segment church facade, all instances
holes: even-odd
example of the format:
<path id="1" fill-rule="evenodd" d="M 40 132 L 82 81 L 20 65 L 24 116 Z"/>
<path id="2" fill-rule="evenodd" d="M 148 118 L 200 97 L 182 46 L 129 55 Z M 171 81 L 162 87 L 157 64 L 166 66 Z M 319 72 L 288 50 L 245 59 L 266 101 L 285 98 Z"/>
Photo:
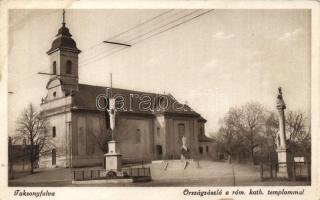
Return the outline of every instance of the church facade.
<path id="1" fill-rule="evenodd" d="M 78 57 L 81 51 L 77 47 L 64 21 L 56 37 L 47 53 L 50 58 L 50 77 L 46 86 L 47 94 L 41 104 L 41 112 L 50 121 L 50 139 L 55 144 L 49 154 L 40 158 L 40 167 L 74 167 L 102 165 L 104 152 L 103 145 L 105 136 L 109 134 L 108 125 L 108 116 L 105 111 L 110 94 L 116 101 L 116 125 L 114 136 L 118 143 L 123 163 L 149 162 L 153 160 L 172 159 L 180 159 L 182 142 L 181 140 L 184 135 L 187 139 L 187 144 L 190 158 L 201 158 L 204 150 L 209 155 L 209 143 L 205 138 L 205 126 L 206 120 L 188 106 L 180 103 L 171 94 L 164 94 L 148 93 L 117 88 L 112 88 L 83 84 L 79 83 L 78 66 Z"/>

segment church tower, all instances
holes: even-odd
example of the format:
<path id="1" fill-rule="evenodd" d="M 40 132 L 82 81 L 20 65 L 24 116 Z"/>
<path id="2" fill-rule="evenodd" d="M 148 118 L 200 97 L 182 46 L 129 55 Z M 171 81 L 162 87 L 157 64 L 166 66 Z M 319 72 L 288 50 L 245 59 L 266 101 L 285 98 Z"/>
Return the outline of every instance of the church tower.
<path id="1" fill-rule="evenodd" d="M 52 143 L 51 150 L 51 154 L 49 153 L 39 159 L 39 165 L 42 167 L 52 167 L 61 166 L 68 167 L 72 166 L 72 138 L 73 128 L 72 119 L 73 115 L 72 110 L 74 94 L 79 91 L 78 74 L 78 56 L 81 51 L 77 48 L 76 43 L 72 38 L 68 28 L 66 27 L 65 18 L 65 12 L 63 9 L 63 17 L 62 26 L 58 31 L 56 37 L 52 43 L 49 51 L 47 51 L 50 61 L 49 80 L 46 85 L 47 93 L 46 97 L 42 99 L 42 103 L 40 105 L 43 116 L 47 118 L 50 123 L 48 134 Z"/>
<path id="2" fill-rule="evenodd" d="M 51 88 L 57 86 L 57 84 L 61 86 L 63 93 L 67 96 L 73 91 L 78 91 L 78 55 L 81 51 L 77 48 L 76 43 L 72 38 L 72 36 L 69 31 L 70 30 L 66 27 L 65 18 L 65 12 L 63 9 L 63 18 L 62 27 L 58 30 L 58 34 L 56 35 L 56 39 L 53 41 L 50 49 L 47 53 L 50 57 L 50 72 L 51 76 L 46 88 L 50 91 Z M 52 92 L 54 96 L 54 98 L 56 94 Z"/>

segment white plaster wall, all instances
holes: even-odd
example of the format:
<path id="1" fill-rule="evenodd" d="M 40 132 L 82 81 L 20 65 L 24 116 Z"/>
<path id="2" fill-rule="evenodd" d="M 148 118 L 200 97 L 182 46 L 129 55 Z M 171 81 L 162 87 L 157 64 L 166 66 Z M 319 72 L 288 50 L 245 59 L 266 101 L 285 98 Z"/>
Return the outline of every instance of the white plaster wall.
<path id="1" fill-rule="evenodd" d="M 153 157 L 152 153 L 153 151 L 150 144 L 151 140 L 151 134 L 153 134 L 153 120 L 148 118 L 140 117 L 121 117 L 119 124 L 118 129 L 115 134 L 118 142 L 119 142 L 119 148 L 122 155 L 122 159 L 126 162 L 150 161 Z M 135 135 L 139 128 L 141 136 L 140 142 L 136 142 L 136 138 Z"/>
<path id="2" fill-rule="evenodd" d="M 67 148 L 69 140 L 68 134 L 68 128 L 66 122 L 70 117 L 70 113 L 66 113 L 68 114 L 61 114 L 55 115 L 48 117 L 49 123 L 50 121 L 49 134 L 49 138 L 53 144 L 55 146 L 51 148 L 55 148 L 56 150 L 56 166 L 52 166 L 52 156 L 51 151 L 45 156 L 41 158 L 40 159 L 40 167 L 64 167 L 67 165 L 66 160 L 68 153 L 68 148 Z M 53 125 L 54 126 L 56 127 L 56 137 L 53 137 L 52 130 Z"/>
<path id="3" fill-rule="evenodd" d="M 72 156 L 73 158 L 72 162 L 73 166 L 86 166 L 101 165 L 103 162 L 103 153 L 98 143 L 100 133 L 101 134 L 106 134 L 105 121 L 103 113 L 78 112 L 74 112 L 72 118 Z"/>
<path id="4" fill-rule="evenodd" d="M 166 128 L 165 119 L 163 115 L 159 115 L 155 117 L 154 122 L 154 142 L 153 148 L 154 152 L 154 158 L 157 159 L 162 159 L 164 156 L 166 152 Z M 162 156 L 156 154 L 156 145 L 161 145 L 162 147 Z M 159 128 L 159 136 L 157 133 L 157 128 Z"/>

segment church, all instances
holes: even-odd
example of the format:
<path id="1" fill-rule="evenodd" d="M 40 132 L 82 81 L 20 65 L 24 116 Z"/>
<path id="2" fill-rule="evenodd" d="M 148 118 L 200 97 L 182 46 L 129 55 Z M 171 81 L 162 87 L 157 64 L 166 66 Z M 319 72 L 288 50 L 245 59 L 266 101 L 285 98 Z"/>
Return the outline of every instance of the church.
<path id="1" fill-rule="evenodd" d="M 133 163 L 150 162 L 154 160 L 175 159 L 180 159 L 181 153 L 182 137 L 186 138 L 190 158 L 209 158 L 213 150 L 210 146 L 210 139 L 205 136 L 205 126 L 206 120 L 198 113 L 185 104 L 179 103 L 171 94 L 163 94 L 149 93 L 118 88 L 114 88 L 89 85 L 79 83 L 78 65 L 80 50 L 73 39 L 63 18 L 62 26 L 59 30 L 47 53 L 50 61 L 49 69 L 50 77 L 46 85 L 47 95 L 42 99 L 41 108 L 41 113 L 48 119 L 50 126 L 48 134 L 51 141 L 54 145 L 47 156 L 40 157 L 39 167 L 72 167 L 95 166 L 103 164 L 104 151 L 101 147 L 104 136 L 108 134 L 108 116 L 102 107 L 107 105 L 108 95 L 101 99 L 104 94 L 110 94 L 116 101 L 116 127 L 114 133 L 115 138 L 118 143 L 123 163 Z"/>

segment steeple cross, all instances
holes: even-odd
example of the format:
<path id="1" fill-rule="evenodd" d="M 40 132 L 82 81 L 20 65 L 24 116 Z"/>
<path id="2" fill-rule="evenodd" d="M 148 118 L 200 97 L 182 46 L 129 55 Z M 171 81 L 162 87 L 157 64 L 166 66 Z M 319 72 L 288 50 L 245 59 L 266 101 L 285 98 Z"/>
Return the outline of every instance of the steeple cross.
<path id="1" fill-rule="evenodd" d="M 61 24 L 65 25 L 65 9 L 63 9 L 63 23 Z"/>

